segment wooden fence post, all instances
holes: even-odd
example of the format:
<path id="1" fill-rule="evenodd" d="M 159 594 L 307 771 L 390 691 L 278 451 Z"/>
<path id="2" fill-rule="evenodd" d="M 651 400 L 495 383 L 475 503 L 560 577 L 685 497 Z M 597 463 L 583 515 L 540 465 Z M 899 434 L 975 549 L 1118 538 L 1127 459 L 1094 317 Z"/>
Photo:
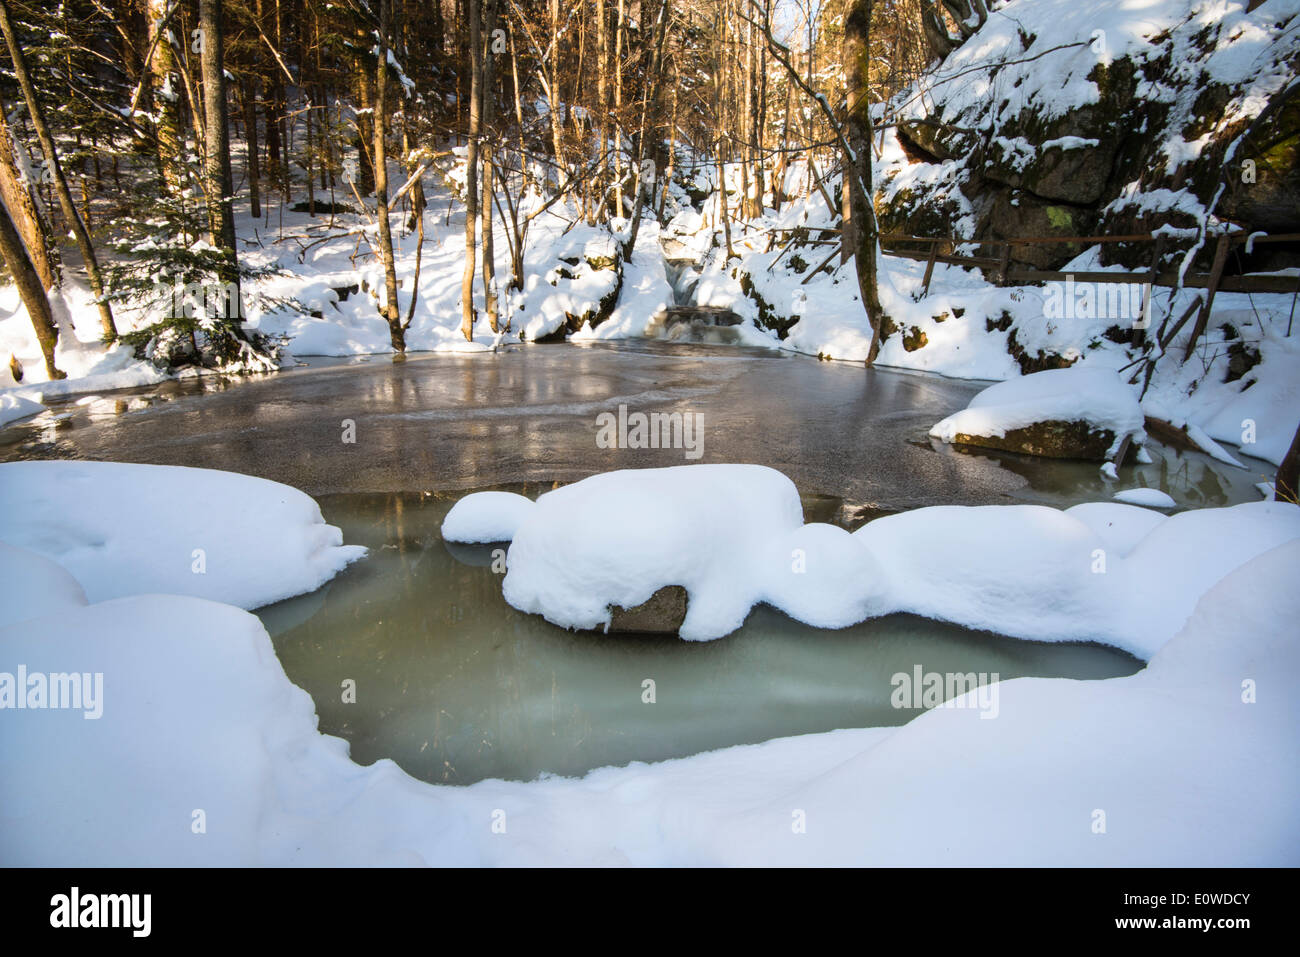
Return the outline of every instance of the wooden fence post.
<path id="1" fill-rule="evenodd" d="M 1155 240 L 1155 245 L 1148 277 L 1142 301 L 1141 318 L 1141 325 L 1135 325 L 1133 343 L 1140 346 L 1145 342 L 1147 329 L 1151 321 L 1151 312 L 1153 307 L 1155 286 L 1158 276 L 1159 267 L 1166 239 L 1165 234 L 1161 233 Z"/>
<path id="2" fill-rule="evenodd" d="M 1227 258 L 1230 241 L 1229 235 L 1224 234 L 1219 237 L 1207 286 L 1207 295 L 1197 319 L 1183 358 L 1184 363 L 1191 357 L 1196 343 L 1205 331 L 1210 317 L 1211 309 Z"/>
<path id="3" fill-rule="evenodd" d="M 922 298 L 927 298 L 940 243 L 939 239 L 935 239 L 931 241 L 930 253 L 924 274 Z"/>

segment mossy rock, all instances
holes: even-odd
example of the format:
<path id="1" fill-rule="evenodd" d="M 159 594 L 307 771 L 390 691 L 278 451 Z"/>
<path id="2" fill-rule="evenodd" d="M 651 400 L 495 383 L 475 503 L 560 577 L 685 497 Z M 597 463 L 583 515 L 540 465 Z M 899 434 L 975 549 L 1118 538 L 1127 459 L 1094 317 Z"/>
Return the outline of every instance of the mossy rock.
<path id="1" fill-rule="evenodd" d="M 1109 451 L 1115 443 L 1115 432 L 1107 429 L 1098 429 L 1084 421 L 1065 421 L 1051 420 L 1008 431 L 1004 436 L 974 436 L 959 432 L 952 441 L 956 445 L 991 449 L 1050 458 L 1095 461 L 1107 461 Z"/>
<path id="2" fill-rule="evenodd" d="M 609 633 L 633 633 L 674 634 L 678 633 L 687 613 L 688 595 L 684 587 L 677 585 L 668 585 L 658 589 L 645 602 L 631 608 L 624 608 L 620 606 L 610 606 L 611 621 L 608 629 Z"/>
<path id="3" fill-rule="evenodd" d="M 918 327 L 912 326 L 905 333 L 902 340 L 903 347 L 906 352 L 914 352 L 924 347 L 927 343 L 927 337 L 925 332 Z"/>

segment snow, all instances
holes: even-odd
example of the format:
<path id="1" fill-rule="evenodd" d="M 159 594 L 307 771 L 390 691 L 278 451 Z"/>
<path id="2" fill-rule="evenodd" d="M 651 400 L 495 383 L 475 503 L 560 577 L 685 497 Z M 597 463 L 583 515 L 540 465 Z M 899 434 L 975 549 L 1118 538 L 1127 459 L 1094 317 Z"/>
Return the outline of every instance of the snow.
<path id="1" fill-rule="evenodd" d="M 38 401 L 18 395 L 0 393 L 0 427 L 15 422 L 28 418 L 46 411 L 46 407 Z"/>
<path id="2" fill-rule="evenodd" d="M 507 492 L 487 491 L 468 495 L 460 499 L 448 513 L 441 527 L 442 537 L 447 541 L 463 543 L 488 543 L 509 541 L 514 538 L 520 524 L 530 516 L 534 507 L 533 501 L 522 495 Z"/>
<path id="3" fill-rule="evenodd" d="M 1096 502 L 1077 505 L 1064 510 L 1066 514 L 1084 523 L 1098 536 L 1108 553 L 1125 556 L 1158 525 L 1165 520 L 1165 516 L 1146 508 L 1117 503 Z"/>
<path id="4" fill-rule="evenodd" d="M 59 564 L 74 576 L 91 602 L 154 592 L 205 598 L 251 609 L 316 589 L 366 552 L 363 547 L 342 545 L 341 531 L 324 523 L 316 502 L 295 488 L 253 477 L 207 469 L 97 462 L 26 461 L 0 464 L 0 501 L 23 504 L 0 512 L 0 542 L 27 549 Z"/>
<path id="5" fill-rule="evenodd" d="M 421 784 L 384 759 L 364 768 L 348 761 L 345 742 L 318 734 L 311 698 L 288 681 L 258 620 L 240 610 L 194 598 L 152 595 L 118 599 L 0 628 L 0 647 L 31 671 L 103 673 L 103 716 L 88 722 L 74 711 L 14 710 L 0 724 L 0 745 L 9 766 L 42 772 L 0 775 L 0 859 L 17 866 L 325 865 L 659 865 L 1296 866 L 1300 830 L 1293 812 L 1300 795 L 1294 761 L 1300 702 L 1262 687 L 1248 704 L 1241 684 L 1268 676 L 1270 688 L 1300 681 L 1300 651 L 1289 626 L 1300 613 L 1300 542 L 1269 550 L 1208 588 L 1185 628 L 1134 676 L 1097 681 L 1027 678 L 1001 682 L 997 720 L 982 720 L 976 708 L 938 707 L 897 728 L 842 730 L 731 748 L 667 762 L 597 770 L 580 779 L 548 778 L 528 783 L 486 781 L 464 788 Z M 791 831 L 797 813 L 808 822 L 804 834 Z"/>
<path id="6" fill-rule="evenodd" d="M 929 431 L 932 437 L 951 443 L 960 434 L 1000 438 L 1010 431 L 1049 421 L 1085 421 L 1096 430 L 1110 430 L 1116 439 L 1110 453 L 1115 454 L 1123 437 L 1132 436 L 1139 445 L 1145 440 L 1144 417 L 1136 394 L 1112 372 L 1088 367 L 1072 367 L 1064 369 L 1047 370 L 993 385 L 974 396 L 967 408 L 940 421 Z"/>
<path id="7" fill-rule="evenodd" d="M 804 525 L 797 491 L 781 472 L 755 465 L 695 465 L 604 473 L 546 493 L 529 505 L 498 499 L 521 514 L 492 519 L 491 500 L 471 494 L 454 508 L 456 534 L 467 540 L 504 540 L 513 529 L 502 593 L 511 606 L 571 629 L 607 628 L 611 606 L 635 607 L 666 585 L 682 585 L 688 594 L 687 615 L 679 634 L 689 640 L 711 640 L 736 631 L 754 605 L 763 601 L 814 627 L 838 628 L 892 612 L 906 612 L 1031 641 L 1098 641 L 1147 659 L 1182 627 L 1199 597 L 1218 579 L 1270 548 L 1300 538 L 1300 506 L 1268 502 L 1186 512 L 1168 518 L 1133 505 L 1094 502 L 1065 511 L 1038 505 L 927 507 L 873 520 L 852 534 L 825 524 Z"/>
<path id="8" fill-rule="evenodd" d="M 1166 493 L 1158 489 L 1150 488 L 1134 488 L 1118 491 L 1112 497 L 1118 502 L 1138 506 L 1166 509 L 1175 507 L 1176 503 L 1174 499 Z"/>
<path id="9" fill-rule="evenodd" d="M 518 610 L 540 614 L 555 623 L 576 628 L 608 627 L 611 605 L 630 608 L 646 602 L 661 585 L 679 585 L 688 589 L 688 612 L 679 634 L 688 641 L 717 638 L 737 629 L 758 597 L 750 557 L 776 537 L 788 535 L 802 525 L 802 508 L 796 487 L 782 473 L 757 465 L 700 465 L 604 473 L 541 495 L 514 535 L 507 557 L 508 570 L 502 585 L 505 599 Z"/>
<path id="10" fill-rule="evenodd" d="M 919 509 L 874 520 L 855 532 L 888 572 L 893 608 L 974 628 L 1039 641 L 1098 641 L 1141 654 L 1139 639 L 1127 631 L 1116 599 L 1122 574 L 1116 559 L 1097 567 L 1097 550 L 1103 548 L 1101 539 L 1084 523 L 1059 510 L 1035 504 L 979 507 L 941 506 Z"/>
<path id="11" fill-rule="evenodd" d="M 87 602 L 84 590 L 74 577 L 59 564 L 32 551 L 0 542 L 0 580 L 3 584 L 2 600 L 0 600 L 0 626 L 47 615 L 63 609 L 84 606 Z"/>

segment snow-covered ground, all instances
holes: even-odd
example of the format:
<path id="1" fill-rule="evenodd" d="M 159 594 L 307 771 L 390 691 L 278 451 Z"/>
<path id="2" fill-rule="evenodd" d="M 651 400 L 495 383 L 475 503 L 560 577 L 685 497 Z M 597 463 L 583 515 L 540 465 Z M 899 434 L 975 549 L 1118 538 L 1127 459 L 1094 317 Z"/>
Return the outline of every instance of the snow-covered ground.
<path id="1" fill-rule="evenodd" d="M 1147 601 L 1130 612 L 1165 618 L 1162 573 L 1171 574 L 1195 549 L 1231 552 L 1184 570 L 1175 630 L 1138 675 L 1101 681 L 1023 678 L 998 684 L 996 718 L 969 694 L 897 728 L 846 730 L 770 741 L 657 764 L 601 769 L 582 778 L 440 787 L 414 781 L 386 759 L 366 768 L 349 761 L 345 742 L 318 734 L 312 699 L 287 679 L 260 621 L 240 608 L 188 595 L 149 594 L 158 585 L 111 569 L 157 532 L 124 522 L 107 541 L 80 544 L 78 575 L 23 547 L 1 547 L 0 667 L 0 731 L 0 861 L 40 865 L 461 864 L 1296 865 L 1300 827 L 1293 812 L 1300 792 L 1294 761 L 1300 704 L 1287 690 L 1300 679 L 1300 650 L 1290 626 L 1300 611 L 1294 583 L 1300 562 L 1294 506 L 1264 504 L 1162 517 L 1143 509 L 1101 502 L 1061 514 L 1050 509 L 928 509 L 867 524 L 866 546 L 919 588 L 961 602 L 996 589 L 999 570 L 1040 593 L 1055 582 L 1026 544 L 1062 536 L 1084 548 L 1099 538 L 1131 564 L 1099 577 L 1132 579 Z M 299 540 L 312 517 L 295 506 L 266 514 L 248 533 Z M 261 568 L 280 594 L 311 586 L 306 557 Z M 159 501 L 171 470 L 142 470 L 120 498 Z M 785 511 L 780 476 L 730 474 Z M 803 526 L 809 568 L 844 544 Z M 85 479 L 54 474 L 84 466 L 50 464 L 59 499 L 75 499 Z M 117 581 L 114 597 L 87 604 L 79 582 Z M 81 677 L 73 707 L 49 708 L 56 686 L 67 696 L 73 672 Z M 12 709 L 19 667 L 29 680 L 24 709 Z M 539 500 L 521 521 L 517 539 L 548 510 Z M 248 499 L 281 487 L 261 482 L 236 490 Z M 205 538 L 231 522 L 213 514 Z M 720 481 L 706 466 L 691 466 L 704 482 Z M 38 675 L 45 692 L 38 707 L 30 691 Z"/>

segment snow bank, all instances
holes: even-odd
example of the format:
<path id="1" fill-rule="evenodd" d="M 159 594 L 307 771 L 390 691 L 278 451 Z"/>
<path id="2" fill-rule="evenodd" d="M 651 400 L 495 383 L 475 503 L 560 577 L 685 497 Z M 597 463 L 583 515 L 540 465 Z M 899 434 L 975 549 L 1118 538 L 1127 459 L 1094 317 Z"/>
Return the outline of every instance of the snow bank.
<path id="1" fill-rule="evenodd" d="M 58 563 L 76 578 L 91 601 L 152 592 L 195 596 L 254 608 L 316 589 L 367 551 L 359 546 L 343 546 L 340 529 L 324 524 L 318 505 L 308 496 L 288 486 L 248 476 L 206 469 L 99 462 L 37 462 L 0 463 L 0 500 L 8 504 L 0 516 L 0 541 L 30 550 Z"/>
<path id="2" fill-rule="evenodd" d="M 87 603 L 84 590 L 74 577 L 60 565 L 34 552 L 0 542 L 0 625 L 13 623 L 54 613 L 60 610 L 82 606 Z"/>
<path id="3" fill-rule="evenodd" d="M 0 427 L 39 414 L 47 409 L 38 401 L 18 395 L 6 393 L 0 393 Z"/>
<path id="4" fill-rule="evenodd" d="M 0 749 L 8 768 L 41 772 L 0 774 L 0 859 L 17 866 L 311 865 L 661 865 L 1294 866 L 1300 862 L 1300 783 L 1295 764 L 1300 698 L 1262 692 L 1246 704 L 1241 681 L 1266 675 L 1281 689 L 1300 681 L 1300 649 L 1289 626 L 1300 614 L 1300 542 L 1261 555 L 1211 588 L 1184 629 L 1138 675 L 1101 681 L 1023 678 L 996 685 L 1000 708 L 994 721 L 974 707 L 931 709 L 902 727 L 838 731 L 769 741 L 656 764 L 600 769 L 580 779 L 549 778 L 530 783 L 484 781 L 467 788 L 422 785 L 384 759 L 364 768 L 347 760 L 345 742 L 317 734 L 311 699 L 287 679 L 259 622 L 243 611 L 191 598 L 144 595 L 66 611 L 0 630 L 0 648 L 31 671 L 103 673 L 103 715 L 92 722 L 75 711 L 13 710 L 0 721 Z M 806 832 L 792 835 L 792 815 L 803 812 Z"/>
<path id="5" fill-rule="evenodd" d="M 534 502 L 523 495 L 507 492 L 489 491 L 470 494 L 460 499 L 447 514 L 441 527 L 441 536 L 448 541 L 462 543 L 488 543 L 509 541 L 513 539 L 519 526 L 533 512 Z"/>
<path id="6" fill-rule="evenodd" d="M 1166 493 L 1158 489 L 1150 488 L 1135 488 L 1118 491 L 1112 496 L 1115 501 L 1137 506 L 1166 509 L 1175 507 L 1176 503 L 1174 499 Z"/>
<path id="7" fill-rule="evenodd" d="M 1144 419 L 1136 394 L 1111 371 L 1086 366 L 1044 371 L 995 384 L 974 396 L 967 408 L 940 421 L 929 431 L 932 437 L 951 443 L 959 434 L 1000 438 L 1010 431 L 1049 421 L 1071 422 L 1084 421 L 1097 430 L 1109 430 L 1115 435 L 1115 443 L 1110 452 L 1114 455 L 1124 436 L 1132 436 L 1139 444 L 1145 440 Z"/>

